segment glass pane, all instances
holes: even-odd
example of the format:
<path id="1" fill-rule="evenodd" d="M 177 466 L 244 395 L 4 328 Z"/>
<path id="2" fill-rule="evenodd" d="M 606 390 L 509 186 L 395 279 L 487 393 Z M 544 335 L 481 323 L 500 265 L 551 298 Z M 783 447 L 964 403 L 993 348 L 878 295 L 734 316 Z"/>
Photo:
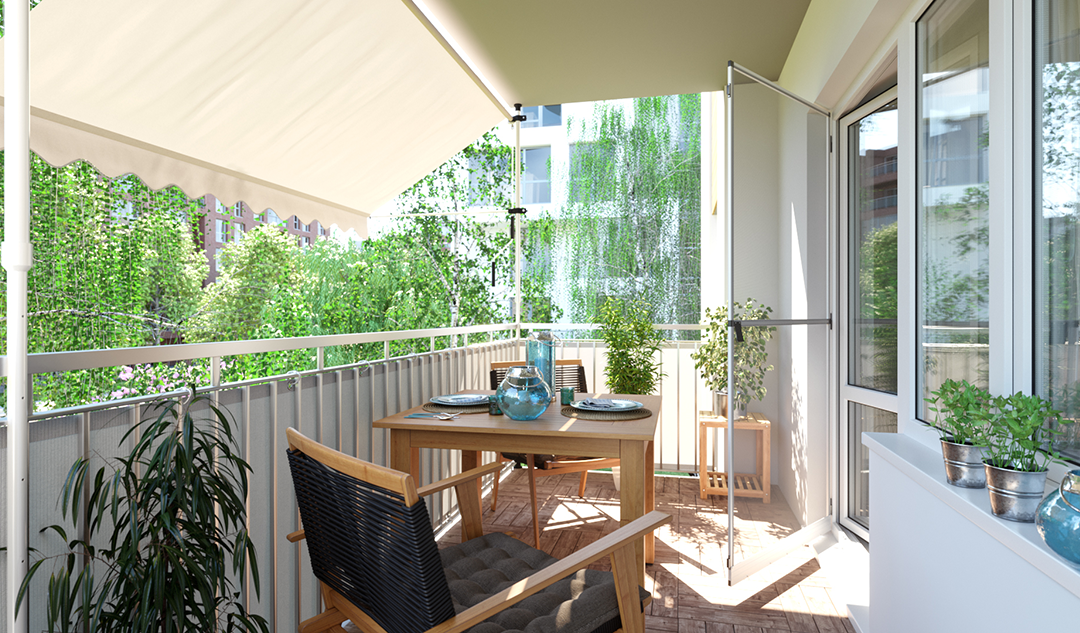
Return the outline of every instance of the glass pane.
<path id="1" fill-rule="evenodd" d="M 539 112 L 539 107 L 537 106 L 522 107 L 522 114 L 526 116 L 526 120 L 521 123 L 521 128 L 540 127 Z"/>
<path id="2" fill-rule="evenodd" d="M 542 204 L 551 202 L 551 190 L 549 173 L 551 152 L 550 146 L 523 149 L 523 160 L 524 172 L 522 176 L 522 204 Z"/>
<path id="3" fill-rule="evenodd" d="M 850 261 L 849 281 L 850 301 L 849 382 L 853 385 L 896 394 L 897 383 L 897 104 L 895 100 L 849 127 L 850 159 L 849 221 Z"/>
<path id="4" fill-rule="evenodd" d="M 870 528 L 869 497 L 869 450 L 861 443 L 861 433 L 866 432 L 874 432 L 897 433 L 897 414 L 854 402 L 849 402 L 848 423 L 848 514 L 850 518 L 868 529 Z"/>
<path id="5" fill-rule="evenodd" d="M 1040 211 L 1037 224 L 1037 317 L 1036 390 L 1051 398 L 1056 409 L 1061 410 L 1066 418 L 1080 418 L 1080 232 L 1080 103 L 1076 96 L 1080 90 L 1080 1 L 1042 0 L 1036 3 L 1036 124 L 1035 205 Z M 1065 425 L 1066 434 L 1059 437 L 1055 447 L 1070 457 L 1080 458 L 1080 424 Z"/>
<path id="6" fill-rule="evenodd" d="M 988 1 L 984 0 L 953 0 L 936 2 L 918 22 L 917 68 L 919 73 L 917 131 L 916 199 L 917 211 L 917 336 L 919 369 L 916 373 L 920 403 L 947 378 L 966 379 L 985 388 L 988 382 L 989 188 L 988 165 L 989 129 Z M 923 402 L 920 418 L 927 419 L 927 404 Z"/>
<path id="7" fill-rule="evenodd" d="M 543 107 L 543 126 L 557 126 L 561 125 L 561 104 L 559 105 L 551 105 Z"/>

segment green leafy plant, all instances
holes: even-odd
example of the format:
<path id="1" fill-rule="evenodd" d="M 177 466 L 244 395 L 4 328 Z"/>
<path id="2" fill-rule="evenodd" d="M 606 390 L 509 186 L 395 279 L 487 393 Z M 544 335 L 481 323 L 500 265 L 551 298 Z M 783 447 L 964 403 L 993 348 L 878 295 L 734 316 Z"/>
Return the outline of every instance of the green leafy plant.
<path id="1" fill-rule="evenodd" d="M 737 407 L 745 406 L 752 400 L 760 400 L 766 396 L 767 389 L 764 385 L 765 372 L 772 370 L 774 366 L 765 364 L 768 358 L 767 345 L 777 328 L 770 326 L 743 326 L 743 342 L 737 342 L 734 351 L 734 381 L 736 393 L 730 398 Z M 728 332 L 728 314 L 726 306 L 721 306 L 714 311 L 707 308 L 705 312 L 706 328 L 704 332 L 706 339 L 695 353 L 691 354 L 707 385 L 713 391 L 723 391 L 727 390 Z M 748 320 L 768 319 L 772 309 L 748 297 L 744 304 L 734 303 L 735 319 Z"/>
<path id="2" fill-rule="evenodd" d="M 988 392 L 970 383 L 966 380 L 958 381 L 950 378 L 945 380 L 937 390 L 930 392 L 933 397 L 924 399 L 930 404 L 929 410 L 935 413 L 934 425 L 941 431 L 941 439 L 953 443 L 981 446 L 985 445 L 984 433 L 991 418 L 994 400 Z"/>
<path id="3" fill-rule="evenodd" d="M 1009 396 L 998 396 L 992 400 L 996 410 L 990 419 L 985 435 L 987 450 L 987 463 L 997 467 L 1028 472 L 1044 472 L 1050 463 L 1065 463 L 1052 446 L 1053 436 L 1060 434 L 1059 426 L 1068 421 L 1062 420 L 1060 412 L 1052 408 L 1051 402 L 1037 395 L 1028 395 L 1018 392 Z"/>
<path id="4" fill-rule="evenodd" d="M 164 633 L 191 631 L 268 631 L 266 619 L 246 612 L 234 581 L 249 565 L 257 597 L 259 587 L 256 553 L 245 527 L 248 464 L 233 451 L 236 444 L 228 418 L 218 408 L 207 404 L 209 416 L 195 418 L 190 407 L 205 398 L 197 398 L 188 407 L 171 400 L 154 405 L 159 414 L 132 427 L 121 441 L 135 443 L 129 454 L 109 461 L 92 475 L 87 458 L 77 460 L 67 475 L 60 497 L 61 515 L 86 528 L 86 539 L 70 538 L 61 525 L 50 525 L 41 531 L 55 533 L 67 543 L 67 553 L 37 560 L 23 581 L 15 609 L 20 608 L 35 574 L 48 559 L 57 563 L 48 583 L 47 617 L 49 631 L 128 631 Z M 84 516 L 78 517 L 85 492 L 87 501 Z"/>
<path id="5" fill-rule="evenodd" d="M 657 355 L 663 340 L 661 333 L 653 328 L 648 305 L 639 300 L 626 301 L 610 297 L 600 308 L 600 335 L 607 345 L 606 386 L 611 393 L 622 394 L 651 394 L 663 375 Z"/>

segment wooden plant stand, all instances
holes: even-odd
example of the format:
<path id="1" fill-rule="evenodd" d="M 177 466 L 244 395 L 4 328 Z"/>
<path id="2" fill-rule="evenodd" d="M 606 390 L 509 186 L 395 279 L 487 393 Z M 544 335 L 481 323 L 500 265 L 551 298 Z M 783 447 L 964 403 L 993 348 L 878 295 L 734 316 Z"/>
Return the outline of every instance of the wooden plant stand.
<path id="1" fill-rule="evenodd" d="M 734 490 L 735 496 L 761 498 L 765 504 L 770 502 L 771 481 L 770 474 L 770 422 L 762 413 L 751 413 L 746 417 L 735 420 L 734 425 L 735 430 L 752 430 L 758 432 L 756 445 L 757 455 L 757 472 L 753 474 L 735 473 Z M 698 416 L 699 436 L 699 464 L 700 496 L 703 500 L 708 495 L 728 495 L 727 473 L 708 470 L 708 429 L 715 428 L 727 429 L 728 423 L 726 418 L 713 415 L 711 411 L 700 411 Z"/>

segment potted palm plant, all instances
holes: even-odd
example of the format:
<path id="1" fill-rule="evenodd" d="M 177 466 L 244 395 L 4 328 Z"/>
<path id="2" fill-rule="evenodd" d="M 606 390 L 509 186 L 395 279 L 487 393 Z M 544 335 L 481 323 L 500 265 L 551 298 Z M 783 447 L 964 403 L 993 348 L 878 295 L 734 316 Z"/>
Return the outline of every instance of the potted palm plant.
<path id="1" fill-rule="evenodd" d="M 85 631 L 235 631 L 269 633 L 265 618 L 246 612 L 235 581 L 250 566 L 256 597 L 260 587 L 255 548 L 245 526 L 249 466 L 235 451 L 236 443 L 228 416 L 200 397 L 187 404 L 169 400 L 156 404 L 157 415 L 139 423 L 125 434 L 119 445 L 134 444 L 128 454 L 109 461 L 93 473 L 88 459 L 80 457 L 69 471 L 60 496 L 61 515 L 86 528 L 86 539 L 69 539 L 64 526 L 52 525 L 41 530 L 55 533 L 66 543 L 67 553 L 35 561 L 20 587 L 16 609 L 22 605 L 32 577 L 49 558 L 57 562 L 48 582 L 47 617 L 49 632 Z M 209 414 L 193 415 L 192 406 Z"/>
<path id="2" fill-rule="evenodd" d="M 991 415 L 992 398 L 989 393 L 965 380 L 946 379 L 937 390 L 931 392 L 933 397 L 924 399 L 930 404 L 929 410 L 935 413 L 935 425 L 939 430 L 947 481 L 951 485 L 967 488 L 982 488 L 986 486 L 986 471 L 983 465 L 985 457 L 985 440 L 983 436 Z"/>
<path id="3" fill-rule="evenodd" d="M 771 326 L 757 326 L 743 328 L 743 341 L 737 341 L 734 351 L 734 375 L 735 393 L 728 398 L 727 390 L 728 370 L 728 315 L 726 306 L 721 306 L 714 311 L 707 308 L 704 315 L 706 323 L 705 339 L 701 346 L 691 355 L 707 386 L 714 394 L 714 415 L 727 417 L 727 400 L 732 403 L 736 418 L 744 416 L 749 401 L 763 399 L 767 392 L 764 382 L 764 374 L 774 367 L 766 364 L 768 353 L 766 347 L 776 328 Z M 772 309 L 748 297 L 744 304 L 734 303 L 735 319 L 754 320 L 768 319 Z"/>
<path id="4" fill-rule="evenodd" d="M 1052 437 L 1062 432 L 1057 428 L 1063 423 L 1060 412 L 1053 409 L 1049 401 L 1039 396 L 1018 392 L 1010 396 L 1000 396 L 994 399 L 994 412 L 984 433 L 986 448 L 985 470 L 992 513 L 1000 518 L 1018 522 L 1034 522 L 1038 506 L 1043 496 L 1049 463 L 1065 463 L 1052 448 Z"/>

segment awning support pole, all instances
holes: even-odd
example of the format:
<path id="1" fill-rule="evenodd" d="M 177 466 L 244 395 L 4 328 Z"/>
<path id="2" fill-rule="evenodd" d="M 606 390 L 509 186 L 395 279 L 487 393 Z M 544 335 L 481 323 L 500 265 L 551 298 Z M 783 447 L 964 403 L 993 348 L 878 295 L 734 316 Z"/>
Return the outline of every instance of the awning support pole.
<path id="1" fill-rule="evenodd" d="M 515 132 L 515 150 L 513 163 L 515 188 L 514 205 L 515 209 L 522 209 L 521 174 L 521 162 L 522 156 L 520 130 L 521 122 L 524 118 L 521 112 L 521 104 L 515 104 L 515 115 L 512 120 Z M 522 283 L 521 279 L 522 269 L 521 240 L 521 230 L 516 230 L 513 238 L 515 251 L 514 268 L 515 298 L 515 310 L 516 338 L 520 339 L 522 318 Z"/>
<path id="2" fill-rule="evenodd" d="M 727 80 L 725 92 L 725 157 L 726 217 L 727 280 L 726 297 L 728 319 L 727 372 L 726 378 L 727 392 L 727 414 L 730 429 L 727 433 L 725 464 L 726 482 L 729 490 L 728 507 L 727 578 L 730 586 L 732 583 L 732 569 L 734 565 L 734 505 L 733 501 L 734 483 L 734 423 L 736 406 L 735 401 L 737 393 L 734 383 L 734 347 L 736 343 L 736 334 L 733 322 L 736 317 L 734 312 L 735 254 L 734 224 L 735 214 L 734 167 L 734 103 L 733 96 L 734 74 L 734 63 L 729 61 L 727 69 Z"/>
<path id="3" fill-rule="evenodd" d="M 29 565 L 28 538 L 28 422 L 29 414 L 28 331 L 27 314 L 28 272 L 32 264 L 29 224 L 30 220 L 29 27 L 29 0 L 15 0 L 4 3 L 5 41 L 5 108 L 4 121 L 5 143 L 5 239 L 0 249 L 0 260 L 7 273 L 7 361 L 8 365 L 7 404 L 7 585 L 7 630 L 13 633 L 26 633 L 29 627 L 26 604 L 16 616 L 14 608 L 18 592 Z"/>

